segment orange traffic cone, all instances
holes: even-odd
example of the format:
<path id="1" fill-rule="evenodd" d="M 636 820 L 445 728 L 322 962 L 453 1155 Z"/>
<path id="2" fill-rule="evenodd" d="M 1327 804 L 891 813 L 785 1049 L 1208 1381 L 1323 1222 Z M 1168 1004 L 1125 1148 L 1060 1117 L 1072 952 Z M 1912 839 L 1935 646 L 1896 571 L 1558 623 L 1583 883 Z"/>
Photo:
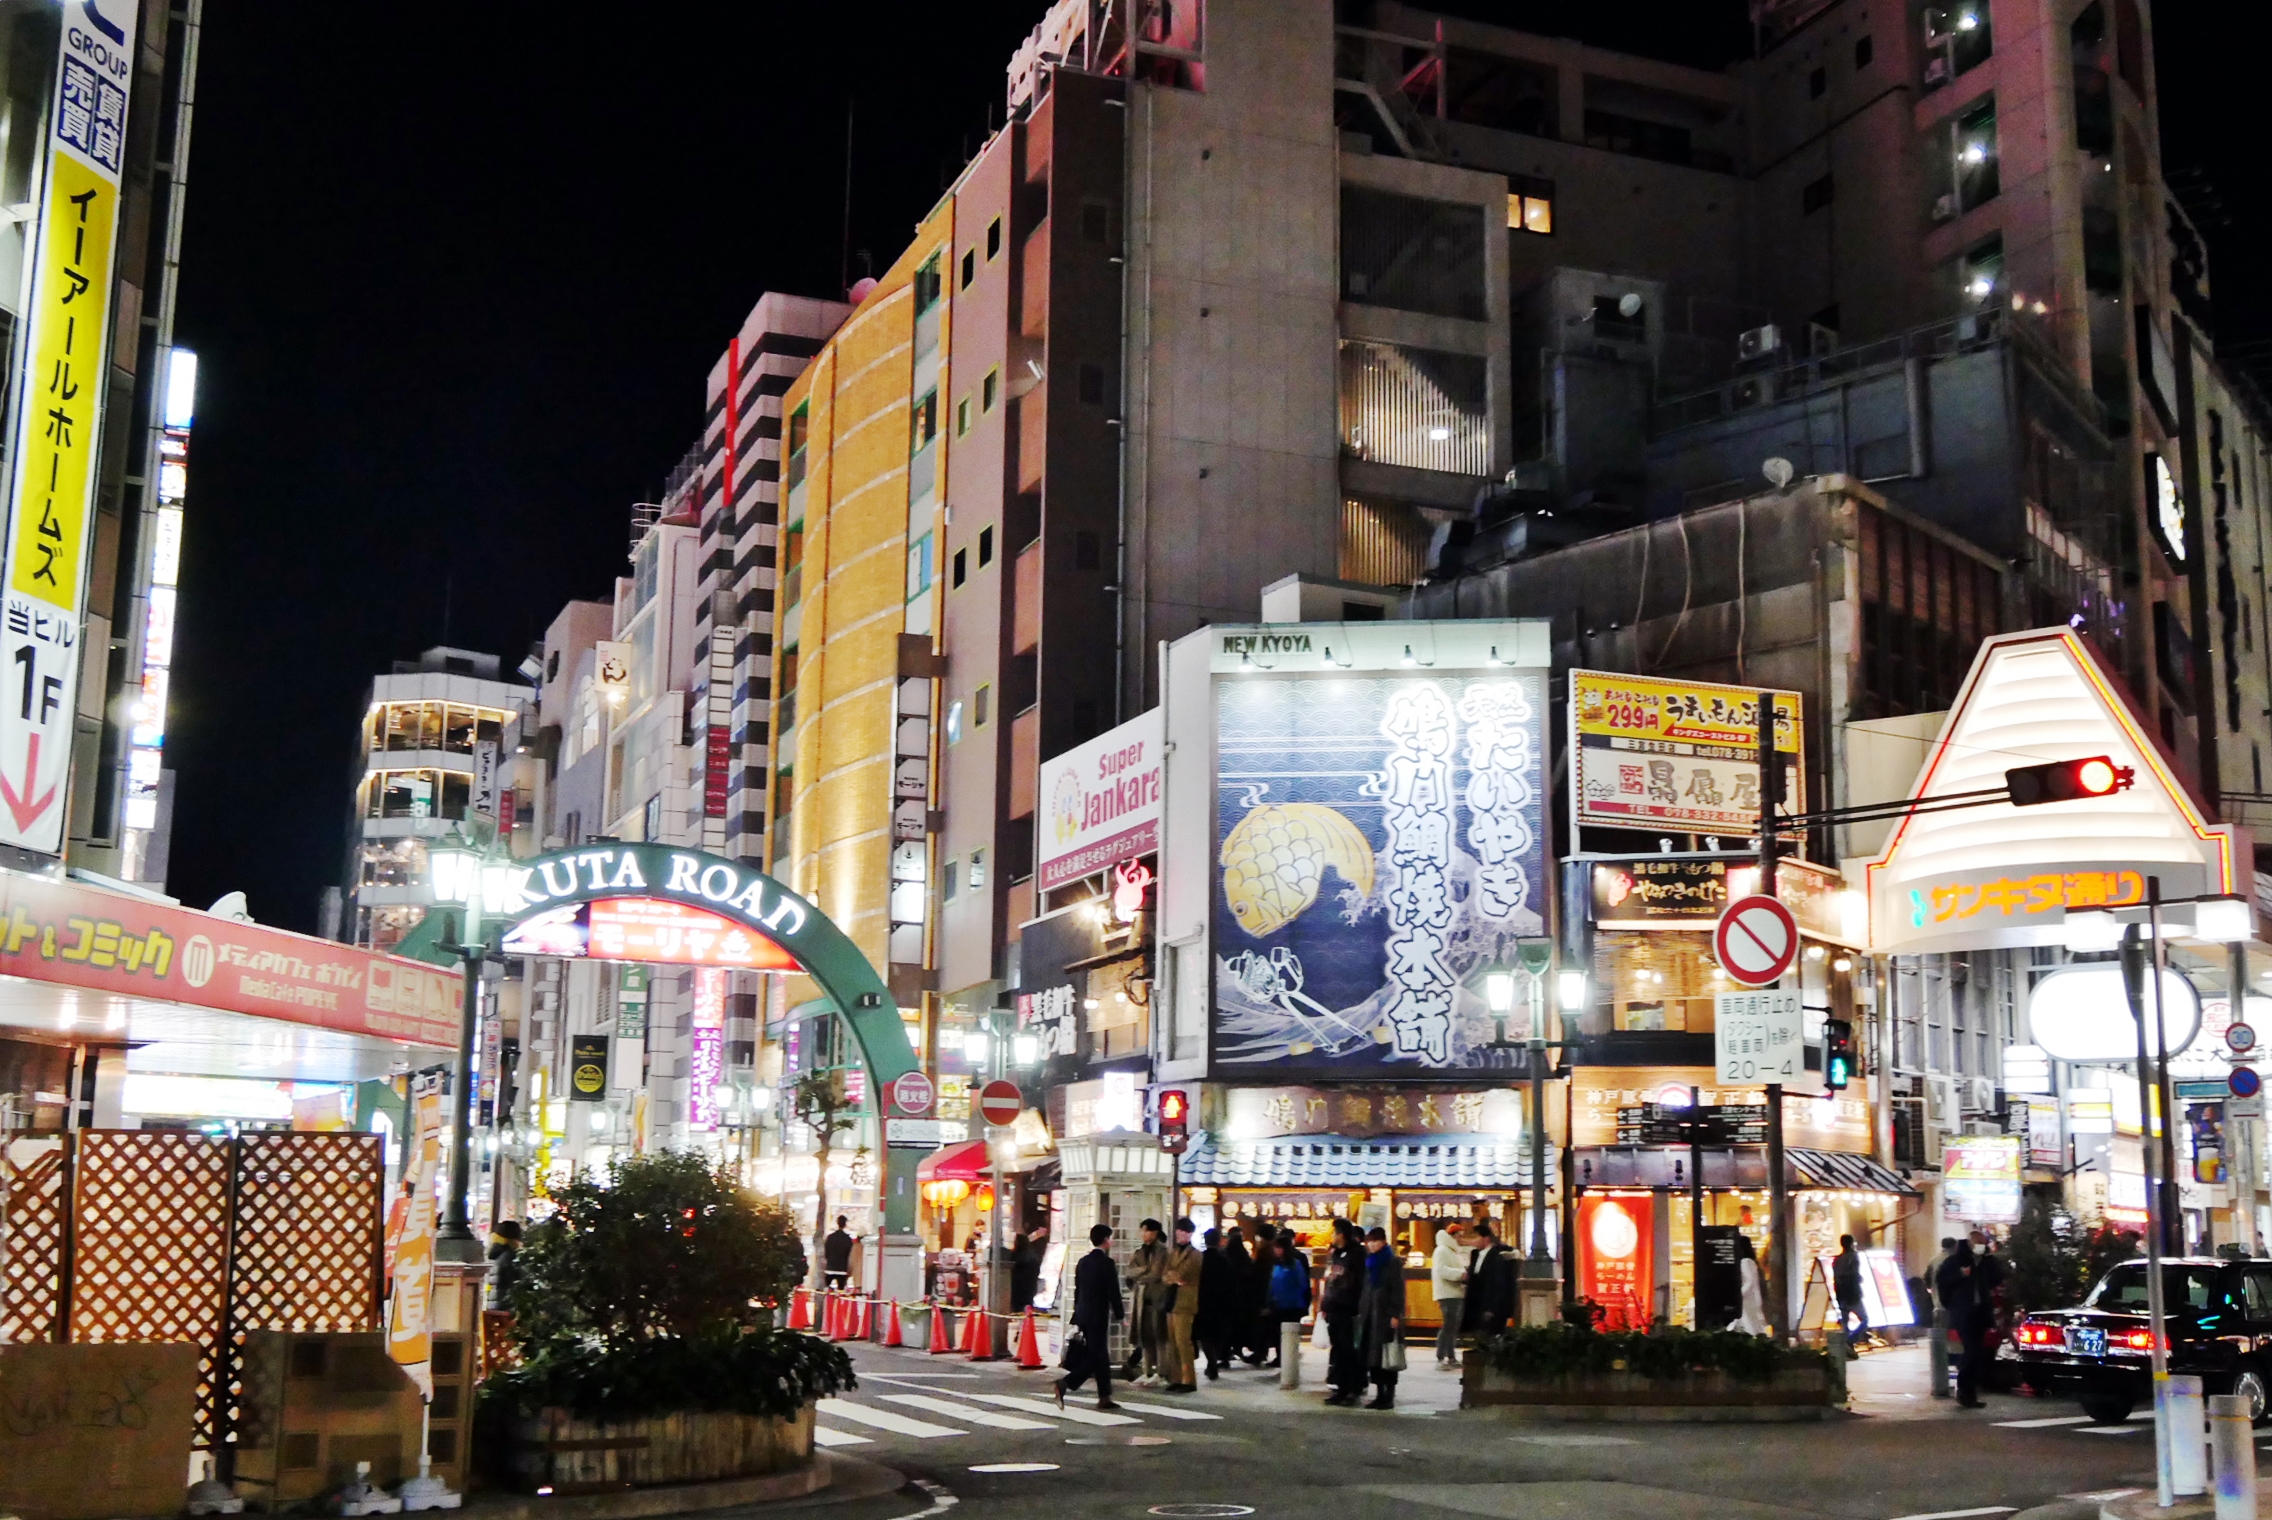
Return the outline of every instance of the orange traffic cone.
<path id="1" fill-rule="evenodd" d="M 840 1292 L 828 1293 L 827 1333 L 830 1340 L 841 1341 L 848 1338 L 846 1297 Z"/>
<path id="2" fill-rule="evenodd" d="M 798 1287 L 793 1290 L 787 1328 L 795 1330 L 810 1330 L 812 1326 L 808 1288 Z"/>
<path id="3" fill-rule="evenodd" d="M 955 1349 L 948 1335 L 945 1305 L 935 1300 L 930 1303 L 930 1329 L 928 1349 L 929 1354 L 951 1354 Z"/>
<path id="4" fill-rule="evenodd" d="M 899 1304 L 896 1299 L 890 1302 L 883 1345 L 889 1348 L 900 1348 L 903 1344 L 902 1331 Z"/>
<path id="5" fill-rule="evenodd" d="M 1016 1358 L 1016 1365 L 1022 1370 L 1041 1370 L 1045 1365 L 1041 1352 L 1036 1322 L 1033 1310 L 1030 1306 L 1025 1311 L 1019 1334 Z"/>
<path id="6" fill-rule="evenodd" d="M 864 1341 L 871 1339 L 874 1299 L 870 1297 L 861 1297 L 855 1300 L 853 1338 Z"/>
<path id="7" fill-rule="evenodd" d="M 983 1310 L 974 1308 L 971 1312 L 964 1337 L 964 1350 L 971 1361 L 982 1361 L 994 1359 L 989 1315 Z"/>

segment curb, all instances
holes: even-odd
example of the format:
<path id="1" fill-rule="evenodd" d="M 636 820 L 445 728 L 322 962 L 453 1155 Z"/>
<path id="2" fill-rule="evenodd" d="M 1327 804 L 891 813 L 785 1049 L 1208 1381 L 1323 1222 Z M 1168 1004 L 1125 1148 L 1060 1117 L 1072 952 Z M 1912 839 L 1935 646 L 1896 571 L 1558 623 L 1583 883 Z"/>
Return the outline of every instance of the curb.
<path id="1" fill-rule="evenodd" d="M 2162 1508 L 2153 1489 L 2147 1489 L 2102 1503 L 2098 1511 L 2101 1520 L 2207 1520 L 2215 1514 L 2215 1497 L 2209 1494 L 2181 1498 L 2169 1508 Z"/>
<path id="2" fill-rule="evenodd" d="M 698 1484 L 666 1485 L 603 1493 L 561 1496 L 508 1495 L 472 1498 L 458 1513 L 492 1520 L 630 1520 L 805 1499 L 834 1487 L 841 1480 L 858 1491 L 842 1495 L 847 1498 L 865 1497 L 873 1484 L 856 1468 L 872 1468 L 891 1477 L 893 1489 L 901 1482 L 896 1473 L 869 1463 L 816 1452 L 815 1460 L 803 1467 L 784 1472 Z"/>

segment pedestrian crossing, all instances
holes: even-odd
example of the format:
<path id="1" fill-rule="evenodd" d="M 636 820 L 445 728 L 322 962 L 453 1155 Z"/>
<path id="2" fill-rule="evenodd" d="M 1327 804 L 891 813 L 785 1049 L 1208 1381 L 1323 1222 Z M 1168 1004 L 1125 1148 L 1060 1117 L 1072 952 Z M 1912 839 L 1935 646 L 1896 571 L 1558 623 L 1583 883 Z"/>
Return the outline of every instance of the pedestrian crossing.
<path id="1" fill-rule="evenodd" d="M 1139 1427 L 1153 1421 L 1192 1424 L 1221 1421 L 1225 1416 L 1212 1411 L 1118 1398 L 1119 1411 L 1103 1411 L 1072 1402 L 1061 1410 L 1047 1394 L 1017 1394 L 938 1386 L 938 1376 L 908 1380 L 867 1372 L 856 1397 L 832 1397 L 817 1402 L 814 1442 L 825 1450 L 861 1446 L 889 1435 L 927 1441 L 971 1435 L 981 1431 L 1029 1432 L 1074 1428 Z"/>
<path id="2" fill-rule="evenodd" d="M 2037 1417 L 1992 1422 L 1998 1428 L 2027 1431 L 2050 1431 L 2062 1434 L 2075 1434 L 2099 1437 L 2135 1437 L 2151 1433 L 2154 1415 L 2150 1408 L 2133 1411 L 2123 1424 L 2095 1424 L 2088 1415 Z M 2272 1428 L 2257 1432 L 2255 1439 L 2259 1445 L 2272 1444 Z"/>

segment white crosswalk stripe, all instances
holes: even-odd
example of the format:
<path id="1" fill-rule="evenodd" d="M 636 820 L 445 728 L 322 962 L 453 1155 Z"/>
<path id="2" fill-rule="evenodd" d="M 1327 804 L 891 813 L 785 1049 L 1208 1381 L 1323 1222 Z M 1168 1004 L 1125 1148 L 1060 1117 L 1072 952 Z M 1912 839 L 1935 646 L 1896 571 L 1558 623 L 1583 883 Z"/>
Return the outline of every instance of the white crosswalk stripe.
<path id="1" fill-rule="evenodd" d="M 1189 1408 L 1161 1405 L 1122 1399 L 1115 1399 L 1122 1409 L 1183 1421 L 1218 1421 L 1222 1419 L 1222 1415 Z"/>
<path id="2" fill-rule="evenodd" d="M 2135 1425 L 2125 1425 L 2123 1426 L 2093 1426 L 2082 1429 L 2075 1433 L 2108 1436 L 2124 1436 L 2140 1434 L 2146 1427 Z"/>
<path id="3" fill-rule="evenodd" d="M 2090 1416 L 2076 1415 L 2068 1416 L 1995 1422 L 2000 1428 L 2023 1429 L 2034 1429 L 2086 1424 Z"/>
<path id="4" fill-rule="evenodd" d="M 1096 1411 L 1070 1404 L 1060 1412 L 1051 1401 L 1039 1398 L 992 1394 L 966 1393 L 959 1396 L 997 1406 L 1090 1426 L 1116 1426 L 1142 1423 L 1132 1415 Z"/>
<path id="5" fill-rule="evenodd" d="M 838 1431 L 816 1425 L 814 1433 L 815 1443 L 823 1447 L 837 1447 L 864 1444 L 872 1444 L 872 1438 Z"/>
<path id="6" fill-rule="evenodd" d="M 924 1439 L 961 1435 L 969 1433 L 958 1428 L 933 1424 L 889 1411 L 874 1409 L 837 1398 L 819 1400 L 816 1411 L 821 1415 L 867 1425 L 894 1433 Z"/>
<path id="7" fill-rule="evenodd" d="M 985 1410 L 974 1409 L 947 1399 L 919 1394 L 884 1394 L 878 1396 L 886 1401 L 992 1428 L 1011 1430 L 1038 1430 L 1054 1428 L 1049 1422 Z"/>

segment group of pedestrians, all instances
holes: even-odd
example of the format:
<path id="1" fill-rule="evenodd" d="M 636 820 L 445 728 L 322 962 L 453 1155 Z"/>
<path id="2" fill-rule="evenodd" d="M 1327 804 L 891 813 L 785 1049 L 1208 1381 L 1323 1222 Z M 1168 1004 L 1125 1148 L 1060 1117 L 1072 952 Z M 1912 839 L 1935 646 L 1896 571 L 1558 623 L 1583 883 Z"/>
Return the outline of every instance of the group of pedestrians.
<path id="1" fill-rule="evenodd" d="M 1949 1330 L 1956 1331 L 1962 1348 L 1956 1372 L 1956 1400 L 1962 1408 L 1982 1408 L 1978 1390 L 1990 1364 L 1989 1336 L 1995 1321 L 1998 1292 L 2009 1274 L 1984 1231 L 1974 1230 L 1968 1238 L 1943 1238 L 1941 1252 L 1928 1264 L 1924 1279 L 1932 1298 L 1932 1397 L 1948 1397 L 1946 1340 Z"/>
<path id="2" fill-rule="evenodd" d="M 1314 1309 L 1328 1340 L 1328 1405 L 1393 1410 L 1399 1375 L 1407 1366 L 1405 1264 L 1381 1226 L 1366 1230 L 1343 1218 L 1331 1221 L 1332 1241 L 1314 1288 L 1309 1256 L 1293 1231 L 1254 1224 L 1251 1250 L 1246 1226 L 1206 1230 L 1195 1247 L 1193 1221 L 1179 1217 L 1169 1235 L 1157 1220 L 1144 1220 L 1123 1274 L 1111 1258 L 1112 1229 L 1100 1223 L 1090 1231 L 1090 1251 L 1074 1266 L 1063 1376 L 1054 1386 L 1057 1400 L 1094 1381 L 1099 1409 L 1112 1409 L 1113 1377 L 1176 1395 L 1197 1392 L 1201 1358 L 1209 1381 L 1234 1362 L 1266 1368 L 1280 1365 L 1283 1325 L 1301 1323 Z M 1432 1285 L 1445 1322 L 1435 1344 L 1439 1366 L 1454 1367 L 1462 1329 L 1491 1332 L 1513 1317 L 1519 1262 L 1486 1222 L 1440 1231 L 1431 1265 Z M 1128 1324 L 1127 1357 L 1116 1369 L 1108 1349 L 1114 1324 Z"/>

